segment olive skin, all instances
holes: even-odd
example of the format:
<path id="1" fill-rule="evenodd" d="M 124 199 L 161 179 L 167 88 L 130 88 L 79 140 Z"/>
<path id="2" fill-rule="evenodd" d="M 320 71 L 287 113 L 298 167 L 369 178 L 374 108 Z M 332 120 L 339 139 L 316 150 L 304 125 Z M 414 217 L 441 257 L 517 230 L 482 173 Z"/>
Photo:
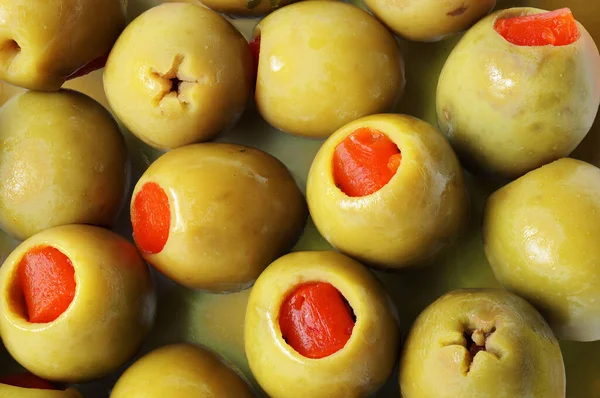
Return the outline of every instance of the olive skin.
<path id="1" fill-rule="evenodd" d="M 190 144 L 210 140 L 235 123 L 244 110 L 250 98 L 253 83 L 252 70 L 252 56 L 247 42 L 241 33 L 222 16 L 200 5 L 185 3 L 164 3 L 145 12 L 128 25 L 112 49 L 104 71 L 104 86 L 107 98 L 116 115 L 131 132 L 147 144 L 160 149 L 171 149 Z"/>
<path id="2" fill-rule="evenodd" d="M 262 16 L 299 0 L 202 0 L 202 3 L 208 7 L 218 12 L 230 15 L 243 16 Z"/>
<path id="3" fill-rule="evenodd" d="M 2 384 L 0 384 L 0 396 L 3 398 L 83 398 L 81 394 L 74 388 L 69 388 L 65 390 L 49 390 L 25 388 L 18 387 Z"/>
<path id="4" fill-rule="evenodd" d="M 134 188 L 131 211 L 135 212 L 134 205 L 135 197 L 146 183 L 153 182 L 159 185 L 167 195 L 171 214 L 171 225 L 165 246 L 158 254 L 143 253 L 146 260 L 169 278 L 186 287 L 217 292 L 228 292 L 241 290 L 250 286 L 266 266 L 293 246 L 303 231 L 308 212 L 304 198 L 288 169 L 278 160 L 265 152 L 245 146 L 221 143 L 205 143 L 183 147 L 164 154 L 149 167 Z"/>
<path id="5" fill-rule="evenodd" d="M 438 41 L 449 35 L 464 31 L 491 11 L 496 4 L 496 0 L 453 0 L 441 2 L 437 0 L 411 0 L 400 2 L 391 2 L 383 0 L 365 0 L 365 5 L 372 11 L 374 15 L 394 32 L 407 40 L 429 42 Z"/>
<path id="6" fill-rule="evenodd" d="M 359 263 L 344 255 L 333 251 L 316 251 L 312 252 L 296 252 L 285 255 L 274 262 L 260 275 L 250 293 L 245 320 L 245 350 L 252 373 L 260 385 L 271 398 L 311 397 L 316 398 L 351 398 L 366 397 L 378 390 L 390 375 L 396 360 L 399 344 L 399 333 L 398 322 L 393 304 L 379 282 L 371 272 Z M 320 359 L 310 359 L 303 356 L 290 347 L 283 338 L 278 322 L 280 309 L 285 298 L 298 285 L 316 281 L 330 283 L 344 296 L 356 315 L 356 322 L 350 338 L 342 349 L 331 355 Z"/>
<path id="7" fill-rule="evenodd" d="M 483 228 L 486 255 L 499 282 L 507 288 L 534 304 L 543 314 L 558 337 L 565 340 L 592 341 L 600 340 L 600 309 L 597 304 L 600 299 L 600 286 L 592 282 L 600 277 L 600 249 L 597 243 L 600 236 L 600 169 L 579 160 L 564 158 L 535 170 L 500 189 L 490 196 L 486 205 Z"/>
<path id="8" fill-rule="evenodd" d="M 154 286 L 147 266 L 133 245 L 115 233 L 98 227 L 82 225 L 67 225 L 46 230 L 26 240 L 11 253 L 0 269 L 0 334 L 7 350 L 15 360 L 32 373 L 47 380 L 72 383 L 80 383 L 100 378 L 116 370 L 135 354 L 154 322 L 155 298 Z M 26 252 L 37 246 L 51 246 L 57 248 L 70 259 L 74 268 L 77 287 L 74 298 L 67 310 L 51 323 L 31 323 L 26 320 L 21 291 L 17 281 L 18 265 Z"/>
<path id="9" fill-rule="evenodd" d="M 111 393 L 110 398 L 161 398 L 166 397 L 189 398 L 250 398 L 254 396 L 246 382 L 234 371 L 227 366 L 220 357 L 202 348 L 189 344 L 174 344 L 159 348 L 142 357 L 127 369 L 117 382 Z"/>
<path id="10" fill-rule="evenodd" d="M 444 137 L 432 126 L 411 116 L 390 114 L 381 114 L 362 118 L 348 124 L 333 134 L 320 148 L 309 171 L 307 186 L 307 199 L 311 216 L 321 235 L 338 250 L 370 266 L 385 269 L 396 269 L 420 264 L 432 257 L 455 240 L 460 234 L 469 217 L 469 200 L 461 167 L 452 149 Z M 402 154 L 402 161 L 398 170 L 389 183 L 373 194 L 362 197 L 350 197 L 337 187 L 333 175 L 333 156 L 336 148 L 349 134 L 364 126 L 383 133 L 398 146 Z"/>
<path id="11" fill-rule="evenodd" d="M 67 77 L 90 62 L 107 54 L 126 24 L 126 10 L 127 0 L 48 0 L 43 2 L 23 0 L 4 0 L 0 6 L 0 79 L 14 85 L 37 91 L 56 91 L 63 85 Z"/>
<path id="12" fill-rule="evenodd" d="M 564 364 L 559 344 L 545 320 L 536 309 L 523 299 L 502 289 L 462 289 L 447 293 L 430 305 L 421 313 L 412 326 L 405 343 L 400 363 L 399 381 L 402 398 L 480 398 L 484 397 L 507 398 L 528 398 L 533 397 L 564 398 L 566 385 Z M 473 354 L 470 345 L 483 347 L 483 351 Z"/>
<path id="13" fill-rule="evenodd" d="M 443 67 L 438 83 L 436 104 L 438 121 L 441 131 L 446 135 L 464 164 L 474 172 L 505 178 L 516 178 L 536 168 L 570 154 L 590 130 L 600 103 L 600 56 L 594 41 L 582 25 L 578 24 L 581 36 L 575 43 L 564 46 L 517 46 L 510 43 L 493 29 L 497 19 L 545 12 L 534 8 L 513 8 L 494 13 L 482 20 L 467 32 L 454 49 Z"/>
<path id="14" fill-rule="evenodd" d="M 255 36 L 260 34 L 261 42 L 255 98 L 258 109 L 265 120 L 274 127 L 292 134 L 312 138 L 324 138 L 354 119 L 371 114 L 391 111 L 403 93 L 405 84 L 403 59 L 395 39 L 389 31 L 371 15 L 355 6 L 341 2 L 316 0 L 299 2 L 282 8 L 264 18 L 256 27 Z"/>
<path id="15" fill-rule="evenodd" d="M 23 240 L 42 230 L 61 225 L 79 223 L 111 227 L 124 203 L 128 172 L 127 148 L 117 124 L 108 111 L 94 100 L 81 93 L 68 90 L 62 90 L 54 93 L 27 92 L 10 100 L 0 110 L 0 178 L 3 182 L 0 186 L 0 227 L 15 238 Z"/>

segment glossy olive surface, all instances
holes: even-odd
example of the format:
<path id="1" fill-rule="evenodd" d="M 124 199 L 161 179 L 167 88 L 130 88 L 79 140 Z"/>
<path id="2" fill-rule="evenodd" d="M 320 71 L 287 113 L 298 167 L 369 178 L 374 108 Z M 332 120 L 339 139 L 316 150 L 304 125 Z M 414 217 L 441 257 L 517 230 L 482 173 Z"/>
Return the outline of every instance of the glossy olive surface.
<path id="1" fill-rule="evenodd" d="M 467 29 L 473 24 L 490 12 L 496 4 L 496 0 L 453 0 L 441 2 L 437 0 L 410 0 L 399 2 L 392 2 L 384 0 L 365 0 L 365 4 L 374 14 L 380 20 L 394 32 L 404 38 L 409 40 L 430 42 L 440 40 L 449 35 L 461 32 Z"/>
<path id="2" fill-rule="evenodd" d="M 400 389 L 403 398 L 480 398 L 484 397 L 507 398 L 528 398 L 532 397 L 561 398 L 565 396 L 565 371 L 561 352 L 558 342 L 543 317 L 525 300 L 502 289 L 465 289 L 447 293 L 425 309 L 412 326 L 404 346 L 400 367 Z M 471 345 L 480 346 L 482 350 L 473 354 L 474 349 L 468 350 Z"/>
<path id="3" fill-rule="evenodd" d="M 98 227 L 79 225 L 69 225 L 49 229 L 33 236 L 17 247 L 6 260 L 0 269 L 0 335 L 6 348 L 15 360 L 32 373 L 47 380 L 66 382 L 83 382 L 102 377 L 116 370 L 135 354 L 151 327 L 154 319 L 155 297 L 154 288 L 148 268 L 133 245 L 115 233 Z M 77 288 L 72 303 L 55 321 L 48 323 L 31 323 L 26 320 L 21 291 L 17 279 L 18 264 L 26 252 L 37 246 L 51 246 L 57 248 L 71 260 L 74 268 Z"/>
<path id="4" fill-rule="evenodd" d="M 276 11 L 260 21 L 255 30 L 255 35 L 261 35 L 261 42 L 255 99 L 260 114 L 274 127 L 293 134 L 313 138 L 326 137 L 352 120 L 371 114 L 391 111 L 403 92 L 405 83 L 403 58 L 393 36 L 374 17 L 357 7 L 342 2 L 317 0 L 299 2 Z M 358 25 L 361 33 L 357 34 Z"/>
<path id="5" fill-rule="evenodd" d="M 387 269 L 395 269 L 418 264 L 432 257 L 455 240 L 468 220 L 468 198 L 462 170 L 452 149 L 444 137 L 433 127 L 427 123 L 407 115 L 381 114 L 359 119 L 348 124 L 333 134 L 321 147 L 314 160 L 309 173 L 307 185 L 307 198 L 311 215 L 321 235 L 339 250 L 372 266 Z M 398 170 L 389 183 L 373 194 L 362 197 L 350 197 L 337 187 L 333 175 L 333 156 L 336 148 L 349 134 L 364 126 L 383 133 L 397 145 L 402 154 L 402 161 Z"/>
<path id="6" fill-rule="evenodd" d="M 484 222 L 484 233 L 486 254 L 498 280 L 508 288 L 536 305 L 546 317 L 558 336 L 565 339 L 587 341 L 600 340 L 600 286 L 595 282 L 600 276 L 600 247 L 598 243 L 600 236 L 600 169 L 581 161 L 565 158 L 535 170 L 495 192 L 488 200 Z"/>
<path id="7" fill-rule="evenodd" d="M 50 390 L 36 389 L 24 388 L 0 384 L 0 397 L 5 398 L 82 398 L 82 396 L 75 388 L 69 388 L 65 390 Z"/>
<path id="8" fill-rule="evenodd" d="M 41 1 L 19 0 L 3 0 L 0 5 L 0 80 L 32 90 L 53 91 L 58 90 L 69 75 L 95 59 L 107 55 L 126 23 L 126 16 L 125 12 L 127 0 L 49 0 Z"/>
<path id="9" fill-rule="evenodd" d="M 65 224 L 78 223 L 112 226 L 124 202 L 127 179 L 127 153 L 125 143 L 117 124 L 108 111 L 95 101 L 80 92 L 62 90 L 55 93 L 27 92 L 12 99 L 0 108 L 0 218 L 0 227 L 15 238 L 23 240 L 44 229 Z"/>
<path id="10" fill-rule="evenodd" d="M 162 347 L 147 354 L 130 366 L 120 378 L 111 393 L 110 398 L 163 398 L 167 397 L 188 398 L 249 398 L 254 397 L 247 383 L 219 357 L 215 354 L 202 348 L 189 344 L 175 344 Z"/>
<path id="11" fill-rule="evenodd" d="M 203 6 L 189 3 L 166 3 L 148 10 L 129 24 L 117 41 L 110 54 L 104 72 L 104 88 L 112 109 L 127 128 L 140 139 L 151 146 L 162 149 L 170 149 L 193 143 L 210 140 L 237 121 L 250 99 L 253 77 L 252 57 L 246 40 L 225 18 Z"/>
<path id="12" fill-rule="evenodd" d="M 258 16 L 265 15 L 280 8 L 300 0 L 202 0 L 202 3 L 208 7 L 218 12 L 231 15 L 242 16 Z"/>
<path id="13" fill-rule="evenodd" d="M 164 190 L 168 198 L 171 214 L 171 226 L 166 244 L 158 254 L 144 254 L 146 260 L 168 277 L 187 287 L 217 291 L 235 291 L 249 286 L 269 263 L 291 248 L 301 234 L 307 217 L 307 210 L 303 195 L 286 167 L 278 160 L 265 152 L 245 146 L 221 143 L 203 143 L 184 147 L 168 152 L 155 161 L 138 181 L 133 194 L 133 199 L 145 183 L 154 182 Z"/>
<path id="14" fill-rule="evenodd" d="M 564 46 L 517 46 L 510 43 L 494 30 L 495 21 L 500 18 L 537 14 L 545 11 L 532 8 L 514 8 L 496 12 L 482 20 L 466 33 L 451 53 L 440 75 L 436 101 L 439 126 L 468 167 L 478 173 L 486 173 L 508 178 L 515 178 L 542 165 L 568 155 L 576 148 L 590 130 L 600 103 L 600 56 L 594 41 L 583 26 L 579 24 L 581 36 L 575 43 Z"/>
<path id="15" fill-rule="evenodd" d="M 378 390 L 389 376 L 395 363 L 399 341 L 398 325 L 395 310 L 383 288 L 372 273 L 359 263 L 339 253 L 331 251 L 316 251 L 291 253 L 276 260 L 261 274 L 251 292 L 248 303 L 245 322 L 245 349 L 249 364 L 257 381 L 271 398 L 313 397 L 342 398 L 366 397 Z M 342 349 L 332 355 L 319 359 L 311 359 L 304 357 L 287 344 L 282 336 L 278 321 L 281 305 L 286 296 L 297 286 L 309 282 L 326 282 L 334 286 L 348 302 L 357 318 L 350 339 Z"/>

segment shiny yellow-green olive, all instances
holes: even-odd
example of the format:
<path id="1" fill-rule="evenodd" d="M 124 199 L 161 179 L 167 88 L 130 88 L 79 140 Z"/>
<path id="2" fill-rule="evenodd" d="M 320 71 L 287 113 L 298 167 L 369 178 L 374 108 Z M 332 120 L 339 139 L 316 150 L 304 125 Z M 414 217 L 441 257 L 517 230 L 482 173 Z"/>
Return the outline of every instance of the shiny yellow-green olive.
<path id="1" fill-rule="evenodd" d="M 482 20 L 467 32 L 452 52 L 444 66 L 439 79 L 436 104 L 439 125 L 467 167 L 476 172 L 510 178 L 518 177 L 538 167 L 570 154 L 590 130 L 600 103 L 600 56 L 594 41 L 582 25 L 578 24 L 581 35 L 576 42 L 563 46 L 517 46 L 504 39 L 493 27 L 498 19 L 545 12 L 535 8 L 514 8 L 496 12 Z"/>
<path id="2" fill-rule="evenodd" d="M 32 90 L 57 91 L 71 74 L 96 59 L 107 55 L 126 23 L 126 0 L 51 0 L 39 1 L 3 0 L 0 4 L 0 80 Z"/>
<path id="3" fill-rule="evenodd" d="M 334 247 L 368 265 L 386 269 L 396 269 L 420 263 L 433 256 L 456 239 L 468 218 L 468 197 L 460 164 L 446 139 L 432 126 L 422 121 L 406 115 L 384 114 L 365 117 L 348 124 L 333 134 L 321 147 L 314 160 L 309 173 L 307 187 L 307 199 L 311 215 L 318 230 Z M 386 185 L 370 195 L 359 197 L 349 197 L 336 184 L 333 173 L 334 154 L 338 145 L 352 133 L 361 128 L 369 128 L 384 134 L 396 144 L 402 155 L 402 161 L 396 173 Z"/>
<path id="4" fill-rule="evenodd" d="M 352 5 L 341 2 L 316 0 L 299 2 L 285 7 L 269 15 L 259 23 L 255 31 L 255 36 L 260 35 L 260 50 L 256 91 L 256 103 L 261 114 L 272 126 L 292 134 L 309 137 L 326 137 L 350 121 L 370 114 L 391 111 L 402 93 L 405 85 L 403 60 L 397 44 L 389 31 L 371 15 Z"/>
<path id="5" fill-rule="evenodd" d="M 218 12 L 232 15 L 245 16 L 257 16 L 264 15 L 298 0 L 202 0 L 202 3 L 212 9 Z"/>
<path id="6" fill-rule="evenodd" d="M 412 326 L 404 346 L 400 364 L 400 389 L 402 398 L 480 398 L 484 397 L 505 398 L 565 398 L 565 370 L 559 343 L 541 314 L 525 300 L 502 289 L 463 289 L 447 293 L 425 309 Z"/>
<path id="7" fill-rule="evenodd" d="M 110 231 L 98 227 L 82 225 L 67 225 L 46 230 L 31 237 L 16 248 L 6 260 L 0 269 L 0 334 L 7 349 L 14 359 L 31 372 L 47 380 L 75 383 L 83 382 L 102 377 L 116 370 L 135 354 L 153 323 L 155 302 L 154 288 L 149 270 L 133 245 L 123 238 Z M 75 271 L 76 291 L 70 306 L 54 321 L 47 323 L 29 323 L 19 280 L 19 264 L 28 251 L 39 246 L 48 246 L 56 248 L 70 259 Z"/>
<path id="8" fill-rule="evenodd" d="M 89 97 L 74 91 L 62 90 L 55 93 L 27 92 L 10 100 L 0 110 L 0 227 L 15 238 L 23 240 L 42 230 L 59 225 L 78 223 L 111 226 L 123 204 L 127 177 L 127 149 L 117 124 L 106 109 Z"/>
<path id="9" fill-rule="evenodd" d="M 253 395 L 247 383 L 215 354 L 200 347 L 188 344 L 175 344 L 159 348 L 147 354 L 130 366 L 119 379 L 111 393 L 110 398 L 163 398 L 167 397 L 180 398 L 251 398 Z"/>
<path id="10" fill-rule="evenodd" d="M 437 0 L 411 0 L 400 2 L 392 2 L 384 0 L 365 0 L 365 4 L 374 14 L 381 21 L 397 34 L 409 40 L 418 41 L 438 41 L 451 34 L 462 32 L 488 13 L 494 8 L 497 0 L 452 0 L 441 2 Z"/>
<path id="11" fill-rule="evenodd" d="M 5 398 L 82 398 L 82 396 L 75 388 L 69 388 L 65 390 L 48 390 L 17 387 L 3 384 L 0 384 L 0 397 Z"/>
<path id="12" fill-rule="evenodd" d="M 500 189 L 490 196 L 486 205 L 483 228 L 486 254 L 496 277 L 505 287 L 531 302 L 541 311 L 559 338 L 568 340 L 593 341 L 600 340 L 600 285 L 594 281 L 600 279 L 600 246 L 598 242 L 600 238 L 600 169 L 579 160 L 564 158 L 535 170 Z"/>
<path id="13" fill-rule="evenodd" d="M 289 171 L 280 161 L 265 152 L 245 146 L 221 143 L 205 143 L 182 147 L 164 154 L 150 166 L 135 186 L 131 206 L 134 237 L 146 260 L 168 277 L 187 287 L 219 292 L 239 290 L 250 286 L 266 266 L 293 246 L 304 228 L 307 212 L 305 200 Z M 169 220 L 161 246 L 156 250 L 147 247 L 145 237 L 153 233 L 145 225 L 155 228 L 151 221 L 155 214 L 153 201 L 144 199 L 146 189 L 158 189 L 164 191 L 165 208 L 160 210 L 168 213 Z"/>
<path id="14" fill-rule="evenodd" d="M 151 146 L 162 149 L 170 149 L 193 143 L 210 140 L 237 121 L 249 101 L 253 78 L 252 56 L 246 40 L 225 18 L 201 5 L 186 3 L 166 3 L 146 11 L 132 22 L 118 39 L 109 56 L 104 73 L 104 85 L 108 101 L 118 117 L 133 134 Z"/>
<path id="15" fill-rule="evenodd" d="M 253 374 L 258 382 L 271 398 L 309 397 L 314 398 L 351 398 L 366 397 L 378 390 L 388 378 L 395 363 L 399 341 L 398 323 L 393 306 L 382 286 L 372 273 L 359 263 L 342 254 L 332 251 L 296 252 L 283 256 L 270 265 L 260 276 L 251 291 L 245 319 L 245 351 Z M 279 315 L 284 299 L 299 285 L 312 282 L 324 282 L 333 285 L 347 301 L 356 318 L 351 337 L 339 351 L 320 359 L 306 358 L 289 345 L 283 338 L 279 323 Z"/>

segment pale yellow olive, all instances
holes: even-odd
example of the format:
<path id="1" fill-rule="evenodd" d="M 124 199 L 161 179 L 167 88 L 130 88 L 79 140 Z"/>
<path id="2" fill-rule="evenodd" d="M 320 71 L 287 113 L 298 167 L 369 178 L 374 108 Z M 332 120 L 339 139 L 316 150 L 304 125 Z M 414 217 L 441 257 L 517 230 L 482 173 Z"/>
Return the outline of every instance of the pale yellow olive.
<path id="1" fill-rule="evenodd" d="M 74 388 L 68 388 L 65 390 L 51 390 L 27 388 L 17 387 L 0 383 L 0 397 L 5 398 L 82 398 L 82 395 Z"/>
<path id="2" fill-rule="evenodd" d="M 372 11 L 374 15 L 398 35 L 409 40 L 418 41 L 438 41 L 449 35 L 464 31 L 491 11 L 496 4 L 496 0 L 450 0 L 442 2 L 438 0 L 406 0 L 402 1 L 370 0 L 365 0 L 365 5 Z"/>
<path id="3" fill-rule="evenodd" d="M 558 342 L 544 318 L 525 300 L 502 289 L 463 289 L 447 293 L 425 309 L 416 320 L 412 326 L 404 346 L 400 364 L 400 389 L 402 398 L 481 398 L 485 397 L 504 398 L 564 398 L 566 385 L 564 363 Z"/>
<path id="4" fill-rule="evenodd" d="M 38 1 L 16 0 L 3 0 L 0 5 L 0 80 L 32 90 L 51 91 L 58 90 L 70 75 L 92 61 L 108 54 L 112 46 L 126 24 L 126 11 L 127 0 L 52 0 Z"/>
<path id="5" fill-rule="evenodd" d="M 297 135 L 309 137 L 327 137 L 348 122 L 363 116 L 392 110 L 403 92 L 405 84 L 403 58 L 392 34 L 371 15 L 355 6 L 341 2 L 316 0 L 299 2 L 282 8 L 263 19 L 256 28 L 255 36 L 260 35 L 260 50 L 256 92 L 255 96 L 258 109 L 267 122 L 278 129 Z"/>
<path id="6" fill-rule="evenodd" d="M 14 359 L 31 372 L 47 380 L 75 383 L 83 382 L 102 377 L 116 370 L 135 354 L 153 323 L 155 302 L 154 288 L 149 270 L 134 246 L 126 240 L 112 232 L 98 227 L 82 225 L 69 225 L 49 229 L 33 236 L 17 247 L 6 260 L 0 269 L 0 334 L 7 349 Z M 70 306 L 54 321 L 47 323 L 29 323 L 18 276 L 19 263 L 28 251 L 39 246 L 49 246 L 57 249 L 70 259 L 75 271 L 76 291 Z"/>
<path id="7" fill-rule="evenodd" d="M 370 271 L 361 264 L 342 254 L 332 251 L 296 252 L 283 256 L 270 265 L 260 276 L 250 293 L 245 320 L 245 350 L 252 373 L 260 385 L 271 398 L 309 397 L 314 398 L 351 398 L 366 397 L 378 390 L 389 377 L 395 363 L 399 344 L 399 329 L 394 307 L 380 283 Z M 280 311 L 284 300 L 298 286 L 311 282 L 324 282 L 333 285 L 347 301 L 356 318 L 350 338 L 340 350 L 328 356 L 318 359 L 304 357 L 288 344 L 283 337 L 279 323 Z"/>
<path id="8" fill-rule="evenodd" d="M 496 12 L 482 20 L 469 30 L 453 50 L 444 66 L 439 79 L 436 102 L 438 122 L 442 132 L 446 135 L 466 166 L 476 172 L 508 178 L 518 177 L 538 167 L 570 154 L 590 130 L 600 103 L 600 56 L 594 41 L 582 25 L 578 24 L 581 35 L 573 44 L 562 46 L 517 46 L 504 39 L 493 27 L 498 19 L 545 12 L 535 8 L 513 8 Z"/>
<path id="9" fill-rule="evenodd" d="M 264 15 L 298 0 L 202 0 L 203 4 L 218 12 L 219 12 L 231 15 L 246 16 L 257 16 Z"/>
<path id="10" fill-rule="evenodd" d="M 27 92 L 12 99 L 0 109 L 0 227 L 15 238 L 23 240 L 42 230 L 59 225 L 76 223 L 112 226 L 123 204 L 127 181 L 127 149 L 117 124 L 106 109 L 94 100 L 79 92 L 63 90 L 55 93 Z"/>
<path id="11" fill-rule="evenodd" d="M 595 281 L 600 278 L 600 244 L 600 169 L 579 160 L 564 158 L 535 170 L 500 189 L 490 196 L 486 205 L 483 228 L 486 254 L 496 277 L 505 287 L 528 300 L 542 312 L 559 338 L 583 341 L 600 340 L 600 287 Z"/>
<path id="12" fill-rule="evenodd" d="M 110 54 L 104 72 L 104 85 L 108 101 L 118 117 L 131 132 L 147 144 L 160 149 L 170 149 L 189 144 L 210 140 L 236 122 L 248 103 L 251 94 L 253 78 L 252 56 L 247 42 L 241 33 L 222 16 L 200 5 L 185 3 L 165 3 L 147 11 L 134 20 L 124 31 L 117 41 Z"/>
<path id="13" fill-rule="evenodd" d="M 146 260 L 168 277 L 187 287 L 222 292 L 239 290 L 250 286 L 267 265 L 292 247 L 304 229 L 307 213 L 305 200 L 289 171 L 279 160 L 260 150 L 243 146 L 223 143 L 205 143 L 182 147 L 164 154 L 149 167 L 135 186 L 131 206 L 134 237 Z M 155 218 L 154 203 L 143 198 L 145 190 L 156 183 L 164 193 L 169 219 L 161 247 L 151 248 L 144 243 L 155 227 L 148 219 Z"/>
<path id="14" fill-rule="evenodd" d="M 130 366 L 118 380 L 111 393 L 110 398 L 163 398 L 167 397 L 180 398 L 249 398 L 254 397 L 248 384 L 217 355 L 200 347 L 189 344 L 175 344 L 159 348 L 147 354 Z"/>
<path id="15" fill-rule="evenodd" d="M 418 119 L 406 115 L 382 114 L 362 118 L 348 124 L 336 132 L 322 145 L 313 162 L 308 176 L 307 189 L 307 199 L 312 218 L 321 235 L 339 250 L 371 266 L 387 269 L 395 269 L 422 263 L 456 240 L 468 218 L 468 196 L 461 167 L 452 149 L 444 137 L 432 126 Z M 387 184 L 377 191 L 367 196 L 355 197 L 348 196 L 336 184 L 333 172 L 334 154 L 338 145 L 351 134 L 360 128 L 370 128 L 386 135 L 398 148 L 402 155 L 402 161 L 396 173 Z"/>

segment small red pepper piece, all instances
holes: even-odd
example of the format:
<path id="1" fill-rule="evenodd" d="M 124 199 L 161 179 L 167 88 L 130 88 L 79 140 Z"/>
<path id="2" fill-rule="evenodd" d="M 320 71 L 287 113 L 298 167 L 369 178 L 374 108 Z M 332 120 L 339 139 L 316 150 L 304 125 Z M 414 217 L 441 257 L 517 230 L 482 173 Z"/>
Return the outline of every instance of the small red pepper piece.
<path id="1" fill-rule="evenodd" d="M 32 389 L 55 390 L 57 389 L 53 384 L 30 373 L 19 373 L 15 374 L 0 376 L 0 384 L 10 385 L 16 387 Z"/>
<path id="2" fill-rule="evenodd" d="M 142 186 L 141 190 L 136 195 L 133 202 L 131 217 L 134 239 L 140 250 L 149 254 L 156 254 L 162 251 L 168 239 L 170 229 L 171 215 L 168 197 L 163 189 L 155 182 L 148 182 Z"/>

